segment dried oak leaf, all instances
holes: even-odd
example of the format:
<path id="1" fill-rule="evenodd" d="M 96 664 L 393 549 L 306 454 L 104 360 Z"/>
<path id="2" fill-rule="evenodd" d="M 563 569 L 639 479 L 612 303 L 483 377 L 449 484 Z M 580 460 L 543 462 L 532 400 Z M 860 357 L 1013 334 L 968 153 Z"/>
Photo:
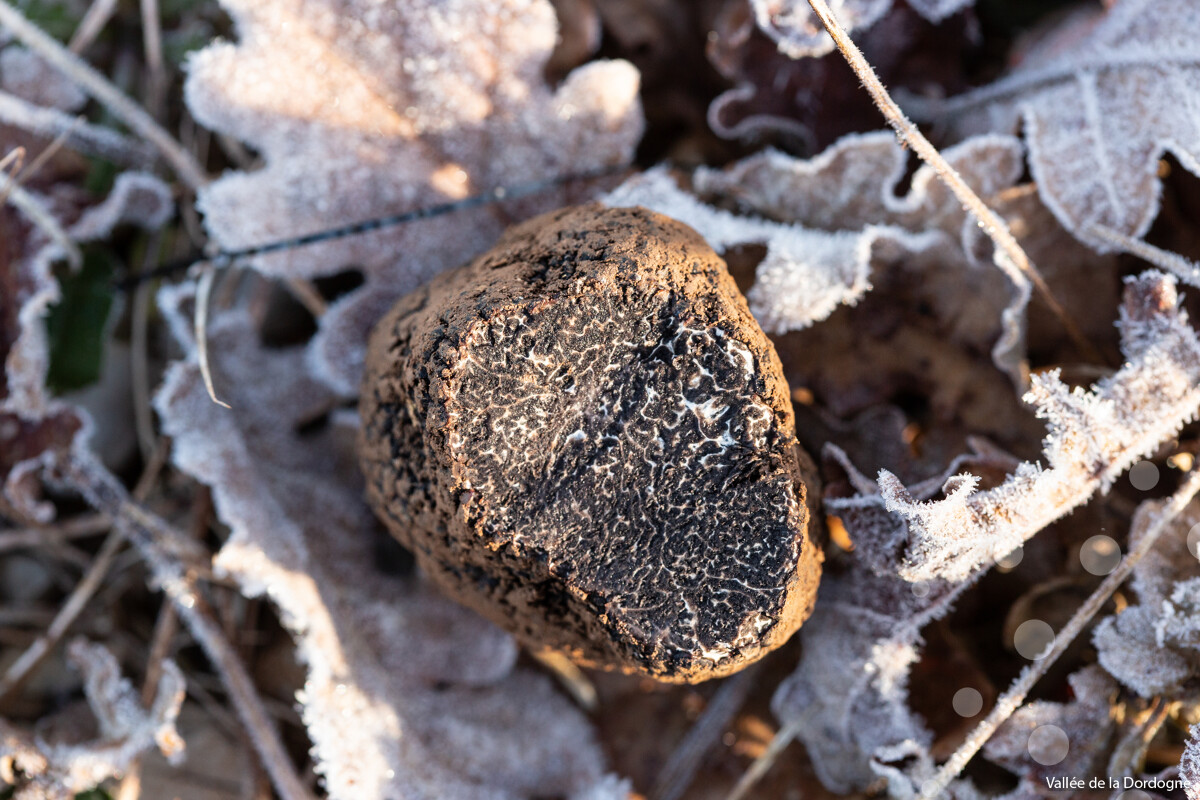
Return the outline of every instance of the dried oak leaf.
<path id="1" fill-rule="evenodd" d="M 1184 684 L 1200 674 L 1200 642 L 1197 638 L 1197 590 L 1200 586 L 1200 562 L 1191 548 L 1189 533 L 1200 521 L 1200 502 L 1193 501 L 1173 519 L 1150 551 L 1134 568 L 1131 585 L 1138 602 L 1118 614 L 1101 620 L 1093 632 L 1093 643 L 1097 650 L 1099 663 L 1120 682 L 1143 697 L 1181 692 Z M 1129 547 L 1134 548 L 1160 512 L 1164 501 L 1150 500 L 1140 504 L 1132 522 Z"/>
<path id="2" fill-rule="evenodd" d="M 59 301 L 59 287 L 50 270 L 53 263 L 67 256 L 62 245 L 10 208 L 0 213 L 2 261 L 0 265 L 0 360 L 4 368 L 0 380 L 0 513 L 45 523 L 54 515 L 52 506 L 39 500 L 41 472 L 62 453 L 84 445 L 92 425 L 81 410 L 49 397 L 44 388 L 48 367 L 48 347 L 43 319 L 49 307 Z M 89 207 L 90 199 L 70 185 L 53 185 L 42 192 L 28 191 L 29 197 L 50 218 L 56 220 L 70 240 L 81 242 L 105 238 L 117 225 L 134 224 L 147 229 L 158 229 L 174 211 L 170 190 L 160 179 L 146 173 L 126 172 L 118 176 L 107 199 Z"/>
<path id="3" fill-rule="evenodd" d="M 84 675 L 84 693 L 98 729 L 95 736 L 86 738 L 79 730 L 27 733 L 0 719 L 0 779 L 15 785 L 18 800 L 66 800 L 124 772 L 138 755 L 156 746 L 173 764 L 182 760 L 184 744 L 174 727 L 186 692 L 182 673 L 172 660 L 164 660 L 154 699 L 149 709 L 142 707 L 139 691 L 122 675 L 116 658 L 104 646 L 77 639 L 68 644 L 67 657 Z"/>
<path id="4" fill-rule="evenodd" d="M 1104 488 L 1132 461 L 1154 448 L 1194 415 L 1200 404 L 1200 343 L 1180 307 L 1173 278 L 1152 272 L 1130 280 L 1120 321 L 1127 366 L 1089 392 L 1071 392 L 1052 375 L 1041 377 L 1032 393 L 1052 428 L 1046 442 L 1047 468 L 1023 462 L 993 490 L 973 491 L 985 475 L 991 482 L 1011 468 L 1010 458 L 986 448 L 954 460 L 943 474 L 905 488 L 892 474 L 882 470 L 877 484 L 860 474 L 836 447 L 828 446 L 825 454 L 843 467 L 850 497 L 825 497 L 825 509 L 841 519 L 855 547 L 846 571 L 827 570 L 814 616 L 800 629 L 804 648 L 799 668 L 781 685 L 773 700 L 773 709 L 783 724 L 803 723 L 798 729 L 824 785 L 840 793 L 865 787 L 882 774 L 900 791 L 906 782 L 916 783 L 934 767 L 928 747 L 931 737 L 909 705 L 906 685 L 918 652 L 921 627 L 948 612 L 959 595 L 993 563 L 1049 523 Z M 903 757 L 911 763 L 905 770 L 888 763 Z M 940 489 L 947 498 L 929 502 Z"/>
<path id="5" fill-rule="evenodd" d="M 232 410 L 221 409 L 207 397 L 191 342 L 187 360 L 173 365 L 155 402 L 165 430 L 174 440 L 174 461 L 180 468 L 212 487 L 217 513 L 232 533 L 215 560 L 216 569 L 232 576 L 247 595 L 265 594 L 278 606 L 284 623 L 293 633 L 309 675 L 299 699 L 318 767 L 331 797 L 364 800 L 401 797 L 510 798 L 581 791 L 602 778 L 602 758 L 588 722 L 540 675 L 512 667 L 517 653 L 510 638 L 480 618 L 436 594 L 421 581 L 385 575 L 376 567 L 375 548 L 384 534 L 362 498 L 363 487 L 353 449 L 358 417 L 337 407 L 336 394 L 306 371 L 303 348 L 268 349 L 259 344 L 256 326 L 244 311 L 219 313 L 209 326 L 211 370 Z M 194 290 L 187 286 L 163 291 L 159 299 L 180 332 L 186 331 Z"/>
<path id="6" fill-rule="evenodd" d="M 1024 54 L 1022 61 L 1006 78 L 922 110 L 919 103 L 912 107 L 921 114 L 930 113 L 951 124 L 959 137 L 986 131 L 1013 133 L 1023 126 L 1032 172 L 1043 199 L 1072 234 L 1102 253 L 1114 249 L 1112 243 L 1093 232 L 1092 226 L 1102 226 L 1133 238 L 1145 234 L 1158 212 L 1161 189 L 1158 160 L 1169 151 L 1191 172 L 1200 176 L 1200 53 L 1195 44 L 1200 35 L 1200 8 L 1194 0 L 1166 3 L 1149 0 L 1118 0 L 1104 9 L 1094 5 L 1068 17 Z"/>
<path id="7" fill-rule="evenodd" d="M 643 127 L 636 70 L 624 61 L 596 61 L 575 69 L 553 90 L 542 74 L 557 39 L 554 12 L 547 0 L 470 0 L 381 4 L 361 0 L 225 0 L 242 38 L 239 44 L 213 44 L 192 57 L 186 89 L 187 105 L 204 125 L 250 143 L 266 162 L 256 171 L 230 173 L 203 189 L 197 201 L 214 242 L 227 249 L 277 240 L 444 202 L 492 189 L 623 164 L 630 159 Z M 442 270 L 459 265 L 488 247 L 512 220 L 565 204 L 570 192 L 559 188 L 517 204 L 495 205 L 250 260 L 251 266 L 273 277 L 316 277 L 354 268 L 362 271 L 366 283 L 333 303 L 321 319 L 308 361 L 315 373 L 345 396 L 357 392 L 369 327 L 400 297 Z"/>
<path id="8" fill-rule="evenodd" d="M 708 125 L 719 137 L 755 142 L 774 142 L 788 150 L 799 148 L 808 153 L 818 152 L 849 132 L 876 130 L 880 122 L 878 110 L 841 54 L 834 51 L 818 58 L 793 59 L 780 52 L 773 39 L 759 29 L 748 0 L 727 0 L 713 22 L 706 49 L 709 62 L 734 86 L 712 99 L 707 112 Z M 937 85 L 955 93 L 968 88 L 961 75 L 962 53 L 972 47 L 966 14 L 945 25 L 932 24 L 906 3 L 890 4 L 891 8 L 878 22 L 854 37 L 856 42 L 883 82 L 893 88 Z"/>
<path id="9" fill-rule="evenodd" d="M 1160 445 L 1194 417 L 1200 405 L 1200 342 L 1180 306 L 1175 278 L 1151 271 L 1129 280 L 1121 310 L 1120 326 L 1125 365 L 1113 375 L 1098 382 L 1090 392 L 1070 388 L 1059 379 L 1057 370 L 1035 376 L 1026 400 L 1035 406 L 1049 429 L 1044 445 L 1047 466 L 1022 462 L 1003 484 L 985 491 L 978 490 L 979 477 L 966 473 L 949 478 L 942 488 L 944 499 L 925 503 L 915 498 L 891 472 L 880 470 L 877 493 L 855 498 L 855 504 L 876 503 L 891 513 L 892 537 L 905 541 L 906 555 L 901 575 L 909 581 L 962 580 L 1006 555 L 1050 523 L 1087 501 L 1096 491 L 1105 492 L 1125 469 Z"/>
<path id="10" fill-rule="evenodd" d="M 967 232 L 973 225 L 959 203 L 926 165 L 915 171 L 908 194 L 897 196 L 896 190 L 906 171 L 907 153 L 889 132 L 848 135 L 816 157 L 804 161 L 770 149 L 720 170 L 699 169 L 693 177 L 694 194 L 683 190 L 663 169 L 655 169 L 629 180 L 603 200 L 611 206 L 642 205 L 695 227 L 718 252 L 742 244 L 765 245 L 767 252 L 757 268 L 755 281 L 747 296 L 752 311 L 766 332 L 777 333 L 803 329 L 829 316 L 841 304 L 853 304 L 868 291 L 873 267 L 917 254 L 969 265 L 975 262 L 966 249 Z M 944 154 L 978 192 L 988 195 L 1012 185 L 1021 174 L 1022 150 L 1016 138 L 987 136 L 962 143 Z M 1019 291 L 1005 313 L 1005 329 L 994 356 L 1011 373 L 1022 348 L 1023 310 L 1029 296 L 1027 287 Z M 747 213 L 736 214 L 703 201 L 739 203 Z"/>
<path id="11" fill-rule="evenodd" d="M 750 0 L 758 26 L 775 41 L 780 51 L 793 58 L 820 56 L 831 52 L 835 47 L 832 39 L 806 0 Z M 830 0 L 829 6 L 835 17 L 847 32 L 868 28 L 882 18 L 892 8 L 893 0 Z M 906 0 L 910 7 L 931 22 L 938 22 L 973 4 L 973 0 Z"/>

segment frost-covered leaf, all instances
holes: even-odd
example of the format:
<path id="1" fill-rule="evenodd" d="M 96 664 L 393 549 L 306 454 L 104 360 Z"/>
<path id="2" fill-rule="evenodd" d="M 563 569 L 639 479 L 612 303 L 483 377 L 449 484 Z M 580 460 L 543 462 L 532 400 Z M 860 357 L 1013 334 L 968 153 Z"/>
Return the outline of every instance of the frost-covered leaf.
<path id="1" fill-rule="evenodd" d="M 1044 443 L 1046 466 L 1023 462 L 1003 484 L 985 491 L 978 490 L 978 478 L 966 473 L 945 481 L 943 500 L 924 502 L 915 497 L 887 470 L 880 471 L 878 496 L 854 499 L 857 504 L 876 502 L 891 512 L 892 538 L 906 541 L 906 563 L 902 573 L 908 581 L 961 580 L 1006 555 L 1051 522 L 1087 501 L 1097 491 L 1105 492 L 1120 473 L 1178 431 L 1200 409 L 1200 343 L 1180 305 L 1174 278 L 1150 271 L 1129 281 L 1120 320 L 1125 366 L 1088 391 L 1067 388 L 1054 371 L 1035 376 L 1028 398 L 1050 429 Z"/>
<path id="2" fill-rule="evenodd" d="M 120 672 L 117 660 L 105 647 L 77 639 L 68 646 L 68 658 L 84 675 L 84 693 L 98 729 L 96 736 L 81 740 L 79 730 L 67 730 L 33 734 L 20 730 L 0 719 L 0 776 L 6 778 L 18 770 L 17 786 L 20 797 L 70 798 L 124 772 L 139 754 L 156 747 L 174 764 L 182 758 L 184 743 L 174 728 L 185 694 L 184 677 L 174 662 L 165 659 L 151 708 L 141 706 L 140 694 Z"/>
<path id="3" fill-rule="evenodd" d="M 776 41 L 780 50 L 793 58 L 800 58 L 824 55 L 834 50 L 834 42 L 806 0 L 750 0 L 759 27 Z M 829 6 L 835 17 L 847 32 L 868 28 L 882 18 L 893 5 L 893 0 L 830 0 Z M 973 4 L 973 0 L 907 0 L 910 6 L 928 20 L 937 22 Z"/>
<path id="4" fill-rule="evenodd" d="M 587 721 L 540 675 L 513 668 L 516 649 L 508 635 L 440 596 L 421 581 L 382 574 L 376 565 L 375 549 L 384 535 L 365 503 L 354 450 L 357 415 L 337 408 L 337 395 L 307 372 L 302 348 L 265 349 L 248 314 L 236 310 L 217 315 L 209 327 L 213 375 L 232 411 L 213 404 L 205 391 L 194 352 L 171 369 L 156 401 L 166 432 L 173 437 L 175 464 L 212 487 L 216 510 L 232 533 L 214 562 L 218 570 L 230 574 L 248 595 L 265 594 L 278 606 L 309 674 L 300 698 L 317 765 L 331 797 L 364 800 L 401 797 L 519 797 L 580 791 L 602 777 L 602 758 Z M 159 301 L 183 333 L 193 300 L 190 287 L 164 291 Z"/>
<path id="5" fill-rule="evenodd" d="M 931 770 L 930 735 L 913 711 L 906 691 L 910 668 L 918 657 L 921 627 L 948 612 L 958 595 L 996 561 L 1044 526 L 1106 487 L 1122 469 L 1175 432 L 1200 406 L 1200 344 L 1180 307 L 1173 278 L 1148 272 L 1128 285 L 1121 320 L 1126 366 L 1089 392 L 1069 392 L 1054 376 L 1043 376 L 1034 390 L 1050 423 L 1046 468 L 1023 462 L 993 490 L 976 490 L 984 476 L 991 483 L 1012 466 L 1009 458 L 987 447 L 953 461 L 943 474 L 905 487 L 892 474 L 882 470 L 877 485 L 858 472 L 839 449 L 830 445 L 826 453 L 845 470 L 850 497 L 826 497 L 825 508 L 841 519 L 855 547 L 848 570 L 825 574 L 816 611 L 801 630 L 804 647 L 801 664 L 777 691 L 772 708 L 785 725 L 803 720 L 799 733 L 825 786 L 841 792 L 864 787 L 884 772 L 892 784 Z M 885 764 L 887 754 L 903 747 L 911 765 L 900 772 Z M 941 489 L 944 500 L 928 500 Z"/>
<path id="6" fill-rule="evenodd" d="M 1115 681 L 1100 667 L 1092 665 L 1073 674 L 1067 678 L 1074 696 L 1069 702 L 1034 701 L 1022 706 L 998 729 L 984 747 L 984 755 L 990 760 L 1005 767 L 1027 781 L 1045 787 L 1047 777 L 1072 777 L 1103 774 L 1105 764 L 1103 760 L 1115 727 L 1111 714 L 1112 699 L 1117 689 Z M 1039 727 L 1053 725 L 1066 735 L 1068 746 L 1066 757 L 1056 761 L 1057 754 L 1039 753 L 1039 747 L 1045 746 L 1039 737 L 1030 738 Z"/>
<path id="7" fill-rule="evenodd" d="M 763 244 L 767 250 L 748 296 L 751 309 L 764 329 L 775 334 L 802 329 L 828 317 L 839 305 L 854 303 L 869 290 L 872 268 L 879 262 L 896 261 L 915 254 L 969 266 L 975 261 L 965 250 L 967 214 L 927 165 L 917 169 L 908 193 L 898 197 L 895 192 L 906 171 L 907 153 L 888 132 L 847 136 L 815 158 L 803 161 L 773 150 L 752 156 L 721 171 L 701 169 L 694 176 L 695 195 L 681 189 L 663 169 L 654 170 L 631 179 L 604 199 L 611 206 L 642 205 L 694 226 L 719 252 L 741 244 Z M 988 195 L 1013 184 L 1020 176 L 1022 149 L 1013 137 L 981 137 L 949 150 L 945 156 L 977 191 Z M 1006 364 L 1020 345 L 1020 330 L 1009 327 L 1000 359 Z M 736 214 L 703 202 L 701 198 L 740 203 L 749 213 Z M 1028 294 L 1017 293 L 1011 325 L 1016 326 Z"/>
<path id="8" fill-rule="evenodd" d="M 1200 723 L 1190 729 L 1180 766 L 1179 775 L 1183 783 L 1188 800 L 1200 800 Z"/>
<path id="9" fill-rule="evenodd" d="M 1194 501 L 1173 519 L 1153 547 L 1134 569 L 1131 583 L 1137 602 L 1117 615 L 1101 620 L 1092 633 L 1100 664 L 1119 681 L 1143 697 L 1179 692 L 1185 683 L 1200 674 L 1200 643 L 1197 639 L 1196 590 L 1200 585 L 1200 562 L 1190 550 L 1189 533 L 1200 521 L 1200 503 Z M 1129 547 L 1134 547 L 1162 508 L 1162 501 L 1152 500 L 1140 504 L 1132 524 Z"/>
<path id="10" fill-rule="evenodd" d="M 489 190 L 622 164 L 630 159 L 642 127 L 637 71 L 625 61 L 596 61 L 577 68 L 552 90 L 542 72 L 556 41 L 555 17 L 548 0 L 463 0 L 380 5 L 366 0 L 229 0 L 224 4 L 235 19 L 241 42 L 213 44 L 193 57 L 186 89 L 187 104 L 202 124 L 250 143 L 263 157 L 265 165 L 256 171 L 231 173 L 202 190 L 198 202 L 213 240 L 224 248 L 252 245 L 427 206 Z M 514 219 L 564 204 L 571 193 L 556 189 L 517 204 L 498 205 L 255 259 L 251 265 L 271 276 L 316 277 L 354 268 L 365 274 L 365 284 L 334 303 L 322 318 L 309 358 L 317 374 L 344 395 L 357 391 L 368 329 L 396 299 L 440 271 L 461 264 L 490 245 Z"/>
<path id="11" fill-rule="evenodd" d="M 0 360 L 4 364 L 0 381 L 0 512 L 26 519 L 44 521 L 52 517 L 53 507 L 39 500 L 40 474 L 58 455 L 84 444 L 91 424 L 80 410 L 50 398 L 45 389 L 49 356 L 44 319 L 50 306 L 60 301 L 59 287 L 51 272 L 52 262 L 66 257 L 61 245 L 11 210 L 3 212 L 3 238 L 7 257 L 0 269 Z M 107 199 L 89 208 L 86 199 L 70 187 L 50 187 L 47 194 L 30 191 L 31 198 L 60 223 L 68 236 L 77 242 L 107 237 L 118 224 L 134 224 L 151 230 L 160 227 L 174 210 L 169 188 L 159 179 L 149 174 L 132 172 L 119 175 Z"/>
<path id="12" fill-rule="evenodd" d="M 936 114 L 953 123 L 960 136 L 989 131 L 1011 133 L 1023 125 L 1033 174 L 1045 202 L 1073 234 L 1102 253 L 1114 249 L 1111 242 L 1092 233 L 1091 226 L 1100 225 L 1131 237 L 1142 237 L 1158 213 L 1161 190 L 1159 159 L 1169 151 L 1189 171 L 1200 176 L 1200 53 L 1194 45 L 1200 36 L 1200 7 L 1192 0 L 1165 3 L 1152 0 L 1117 0 L 1104 10 L 1094 4 L 1067 18 L 1027 52 L 1019 65 L 1000 81 L 941 103 Z"/>
<path id="13" fill-rule="evenodd" d="M 19 44 L 10 44 L 0 49 L 0 89 L 42 107 L 77 112 L 85 105 L 87 97 L 80 88 L 65 75 L 47 65 L 40 57 Z"/>
<path id="14" fill-rule="evenodd" d="M 826 573 L 822 581 L 818 605 L 800 632 L 804 649 L 798 668 L 779 686 L 772 701 L 772 710 L 784 725 L 803 721 L 797 736 L 805 745 L 821 783 L 833 792 L 846 793 L 867 787 L 878 778 L 888 751 L 905 745 L 905 755 L 932 767 L 932 757 L 928 750 L 933 736 L 911 708 L 908 695 L 909 672 L 919 656 L 920 630 L 927 623 L 946 614 L 966 584 L 951 585 L 941 581 L 922 587 L 919 597 L 911 585 L 894 575 L 878 574 L 864 558 L 842 575 Z"/>

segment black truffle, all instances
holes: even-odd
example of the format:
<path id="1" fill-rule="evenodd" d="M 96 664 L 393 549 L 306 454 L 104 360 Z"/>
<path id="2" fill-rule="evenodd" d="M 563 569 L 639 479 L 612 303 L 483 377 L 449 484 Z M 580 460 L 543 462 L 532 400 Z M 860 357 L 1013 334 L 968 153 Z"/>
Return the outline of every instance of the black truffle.
<path id="1" fill-rule="evenodd" d="M 754 320 L 722 261 L 693 229 L 651 211 L 590 205 L 556 211 L 512 228 L 493 250 L 401 300 L 379 324 L 371 339 L 362 394 L 360 452 L 370 502 L 395 536 L 413 551 L 422 567 L 454 596 L 531 644 L 558 648 L 581 663 L 644 673 L 662 680 L 693 682 L 734 672 L 785 641 L 811 612 L 820 572 L 820 554 L 807 534 L 809 518 L 788 390 L 774 349 Z"/>

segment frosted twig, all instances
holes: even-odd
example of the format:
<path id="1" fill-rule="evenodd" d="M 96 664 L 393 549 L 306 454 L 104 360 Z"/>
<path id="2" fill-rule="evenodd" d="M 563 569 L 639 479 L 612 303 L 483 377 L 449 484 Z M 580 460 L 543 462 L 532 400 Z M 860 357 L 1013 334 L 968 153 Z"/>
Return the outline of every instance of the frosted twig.
<path id="1" fill-rule="evenodd" d="M 1106 241 L 1119 250 L 1139 258 L 1163 270 L 1176 275 L 1179 279 L 1192 286 L 1200 287 L 1200 265 L 1178 254 L 1156 247 L 1141 239 L 1134 238 L 1106 226 L 1098 224 L 1088 225 L 1088 232 L 1096 237 Z"/>
<path id="2" fill-rule="evenodd" d="M 213 402 L 225 408 L 231 407 L 216 397 L 207 350 L 207 314 L 216 268 L 210 263 L 202 266 L 195 297 L 194 328 L 194 335 L 196 342 L 198 362 L 203 380 L 208 393 Z"/>
<path id="3" fill-rule="evenodd" d="M 7 195 L 7 201 L 19 210 L 50 239 L 57 244 L 73 269 L 78 269 L 82 264 L 82 255 L 78 247 L 50 212 L 38 199 L 18 185 L 15 179 L 0 175 L 0 194 Z"/>
<path id="4" fill-rule="evenodd" d="M 296 277 L 292 277 L 287 280 L 287 284 L 294 297 L 318 320 L 328 311 L 328 304 L 314 284 L 308 280 Z"/>
<path id="5" fill-rule="evenodd" d="M 920 788 L 919 800 L 933 800 L 941 795 L 952 780 L 957 777 L 975 754 L 1024 701 L 1033 686 L 1074 641 L 1084 627 L 1153 547 L 1164 530 L 1189 502 L 1200 488 L 1200 470 L 1192 470 L 1167 502 L 1135 546 L 1078 609 L 1040 658 L 1027 666 L 1003 695 L 999 698 L 991 711 L 933 777 Z"/>
<path id="6" fill-rule="evenodd" d="M 157 0 L 141 0 L 140 7 L 143 31 L 145 58 L 153 81 L 157 83 L 162 81 L 163 60 L 160 13 Z"/>
<path id="7" fill-rule="evenodd" d="M 1054 313 L 1058 317 L 1077 348 L 1091 361 L 1104 361 L 1099 353 L 1083 334 L 1052 293 L 1041 274 L 1012 234 L 1007 225 L 971 188 L 893 100 L 867 60 L 835 18 L 825 0 L 809 0 L 810 5 L 829 33 L 840 51 L 901 141 L 911 147 L 923 161 L 931 166 L 968 212 L 973 215 L 997 248 L 995 259 L 997 265 L 1019 288 L 1029 281 Z"/>
<path id="8" fill-rule="evenodd" d="M 131 129 L 158 149 L 182 181 L 195 190 L 206 184 L 208 179 L 201 165 L 148 114 L 97 71 L 33 24 L 7 2 L 0 0 L 0 25 L 7 29 L 31 50 L 82 88 Z"/>
<path id="9" fill-rule="evenodd" d="M 718 741 L 730 722 L 744 704 L 759 671 L 760 662 L 725 680 L 664 765 L 649 795 L 652 800 L 676 800 L 681 797 L 694 779 L 696 771 L 705 755 Z"/>
<path id="10" fill-rule="evenodd" d="M 102 126 L 92 124 L 80 117 L 52 108 L 39 106 L 7 92 L 0 91 L 0 122 L 46 137 L 67 134 L 67 142 L 73 149 L 107 159 L 122 165 L 140 167 L 152 160 L 152 151 L 141 142 Z"/>
<path id="11" fill-rule="evenodd" d="M 312 800 L 312 795 L 297 774 L 270 716 L 256 690 L 251 678 L 199 590 L 195 579 L 172 554 L 172 542 L 187 539 L 161 519 L 133 501 L 120 483 L 87 454 L 81 454 L 64 467 L 66 476 L 91 505 L 110 514 L 117 526 L 138 550 L 151 573 L 153 581 L 170 599 L 195 640 L 204 650 L 221 681 L 279 795 L 282 800 Z"/>

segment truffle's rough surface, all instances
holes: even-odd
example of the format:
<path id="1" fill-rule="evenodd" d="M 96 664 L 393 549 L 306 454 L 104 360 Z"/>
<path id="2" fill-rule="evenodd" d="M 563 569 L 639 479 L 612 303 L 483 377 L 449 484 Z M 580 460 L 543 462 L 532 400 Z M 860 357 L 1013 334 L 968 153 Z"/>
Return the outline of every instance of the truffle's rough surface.
<path id="1" fill-rule="evenodd" d="M 785 641 L 811 612 L 820 571 L 820 553 L 807 534 L 809 514 L 788 390 L 774 348 L 758 327 L 723 263 L 699 235 L 679 222 L 640 208 L 613 209 L 592 205 L 558 210 L 515 227 L 489 252 L 401 300 L 377 326 L 370 344 L 361 403 L 360 453 L 372 506 L 432 577 L 459 599 L 528 642 L 561 649 L 582 663 L 639 672 L 667 681 L 697 681 L 734 672 Z"/>

